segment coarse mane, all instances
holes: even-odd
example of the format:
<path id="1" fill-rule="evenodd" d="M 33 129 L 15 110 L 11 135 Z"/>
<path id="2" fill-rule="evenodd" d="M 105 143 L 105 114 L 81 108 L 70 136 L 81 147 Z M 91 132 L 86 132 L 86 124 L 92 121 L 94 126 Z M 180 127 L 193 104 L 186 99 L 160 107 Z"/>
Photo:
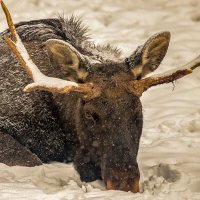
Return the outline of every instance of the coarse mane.
<path id="1" fill-rule="evenodd" d="M 88 27 L 83 24 L 80 18 L 78 18 L 72 15 L 70 18 L 65 18 L 60 16 L 57 18 L 44 19 L 38 20 L 26 21 L 15 24 L 18 33 L 23 42 L 29 42 L 33 41 L 44 42 L 50 39 L 57 39 L 66 41 L 73 45 L 75 48 L 95 62 L 101 63 L 105 63 L 109 61 L 115 61 L 115 62 L 119 60 L 121 55 L 121 51 L 117 48 L 109 44 L 103 45 L 97 44 L 97 45 L 93 42 L 91 40 L 88 33 Z M 5 34 L 9 35 L 9 30 L 6 30 L 0 34 L 0 36 Z"/>

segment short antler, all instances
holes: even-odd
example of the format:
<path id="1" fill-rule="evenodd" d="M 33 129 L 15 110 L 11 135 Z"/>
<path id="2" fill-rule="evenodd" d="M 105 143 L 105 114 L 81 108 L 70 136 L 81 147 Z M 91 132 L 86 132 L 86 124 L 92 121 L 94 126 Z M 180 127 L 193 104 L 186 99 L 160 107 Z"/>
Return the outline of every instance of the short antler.
<path id="1" fill-rule="evenodd" d="M 181 78 L 184 76 L 189 74 L 192 73 L 195 68 L 200 67 L 200 56 L 199 56 L 187 64 L 181 67 L 177 68 L 173 70 L 168 71 L 163 74 L 159 74 L 154 76 L 152 76 L 139 80 L 137 80 L 131 81 L 131 85 L 134 91 L 134 92 L 137 96 L 141 96 L 143 92 L 150 88 L 150 87 L 155 86 L 160 84 L 169 83 Z"/>
<path id="2" fill-rule="evenodd" d="M 59 93 L 66 93 L 70 91 L 76 91 L 84 93 L 87 93 L 87 96 L 93 96 L 94 94 L 94 87 L 93 85 L 89 83 L 83 84 L 78 84 L 74 82 L 60 79 L 46 76 L 42 73 L 40 71 L 36 65 L 33 62 L 30 57 L 19 36 L 17 33 L 10 14 L 7 8 L 3 2 L 4 1 L 0 0 L 1 5 L 6 16 L 7 21 L 11 34 L 13 41 L 5 35 L 3 37 L 5 41 L 10 47 L 14 53 L 25 70 L 33 80 L 35 82 L 28 85 L 24 88 L 24 91 L 29 92 L 35 90 L 42 90 Z"/>

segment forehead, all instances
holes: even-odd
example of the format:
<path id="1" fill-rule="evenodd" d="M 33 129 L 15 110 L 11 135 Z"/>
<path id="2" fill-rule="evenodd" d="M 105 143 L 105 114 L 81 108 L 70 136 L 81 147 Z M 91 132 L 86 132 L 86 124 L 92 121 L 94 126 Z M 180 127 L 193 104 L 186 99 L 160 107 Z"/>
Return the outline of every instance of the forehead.
<path id="1" fill-rule="evenodd" d="M 121 82 L 125 82 L 129 81 L 134 80 L 134 77 L 130 70 L 125 64 L 126 63 L 115 63 L 111 62 L 113 63 L 100 64 L 96 64 L 91 67 L 91 70 L 88 77 L 89 80 L 86 81 L 90 81 L 98 84 L 100 84 L 101 82 L 102 86 L 107 84 L 115 86 L 115 83 Z"/>
<path id="2" fill-rule="evenodd" d="M 99 63 L 93 64 L 93 66 L 91 68 L 91 73 L 94 74 L 103 75 L 107 77 L 112 77 L 112 76 L 117 74 L 121 72 L 123 72 L 129 74 L 130 72 L 130 70 L 128 66 L 123 62 L 119 63 L 112 62 L 108 62 L 106 63 Z"/>
<path id="3" fill-rule="evenodd" d="M 130 115 L 138 111 L 138 108 L 140 111 L 141 106 L 140 99 L 136 96 L 128 89 L 128 85 L 116 84 L 106 81 L 103 86 L 102 89 L 101 95 L 96 98 L 92 99 L 91 100 L 87 102 L 87 108 L 94 110 L 103 115 L 108 116 L 112 115 L 112 118 L 115 118 L 116 116 L 123 115 L 125 116 Z"/>
<path id="4" fill-rule="evenodd" d="M 99 93 L 101 93 L 99 97 L 100 98 L 105 101 L 114 102 L 116 103 L 120 101 L 121 100 L 128 102 L 132 100 L 130 99 L 136 98 L 136 97 L 133 92 L 133 90 L 130 83 L 133 79 L 131 74 L 123 71 L 124 72 L 118 72 L 111 75 L 112 76 L 107 76 L 107 74 L 105 73 L 96 73 L 92 75 L 89 81 L 93 83 L 99 87 L 101 92 Z"/>
<path id="5" fill-rule="evenodd" d="M 134 96 L 133 88 L 132 87 L 130 83 L 134 80 L 134 76 L 124 63 L 108 63 L 106 64 L 97 64 L 93 66 L 92 67 L 90 72 L 85 81 L 86 82 L 92 83 L 97 86 L 98 93 L 99 93 L 101 98 L 117 99 L 118 98 L 126 98 L 129 96 Z"/>

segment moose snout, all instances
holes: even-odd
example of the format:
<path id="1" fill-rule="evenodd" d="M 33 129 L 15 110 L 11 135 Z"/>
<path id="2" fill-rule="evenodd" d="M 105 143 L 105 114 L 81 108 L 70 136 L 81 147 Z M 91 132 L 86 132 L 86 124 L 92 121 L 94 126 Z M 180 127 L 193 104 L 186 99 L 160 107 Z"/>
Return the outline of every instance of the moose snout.
<path id="1" fill-rule="evenodd" d="M 137 175 L 135 176 L 132 171 L 128 172 L 112 171 L 109 175 L 104 181 L 108 190 L 119 190 L 126 191 L 126 192 L 130 191 L 134 193 L 140 192 L 139 191 L 139 179 L 140 179 L 139 175 Z"/>

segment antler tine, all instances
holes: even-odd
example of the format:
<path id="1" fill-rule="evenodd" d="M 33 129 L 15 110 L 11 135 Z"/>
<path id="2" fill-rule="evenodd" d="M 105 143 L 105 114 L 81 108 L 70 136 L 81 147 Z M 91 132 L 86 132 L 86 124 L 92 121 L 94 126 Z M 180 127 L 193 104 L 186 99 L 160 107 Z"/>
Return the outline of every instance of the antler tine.
<path id="1" fill-rule="evenodd" d="M 18 41 L 17 40 L 16 31 L 14 26 L 12 20 L 11 16 L 7 8 L 3 2 L 4 1 L 0 0 L 0 2 L 2 6 L 4 12 L 6 16 L 7 22 L 8 25 L 10 30 L 11 30 L 11 32 L 14 42 Z"/>
<path id="2" fill-rule="evenodd" d="M 25 87 L 24 91 L 29 92 L 33 90 L 44 90 L 52 92 L 63 93 L 64 93 L 68 92 L 72 90 L 76 90 L 80 92 L 84 92 L 87 93 L 90 89 L 92 87 L 87 84 L 86 83 L 85 87 L 83 83 L 79 88 L 79 84 L 78 84 L 74 82 L 46 76 L 42 73 L 40 71 L 36 65 L 33 62 L 29 56 L 29 55 L 21 40 L 18 35 L 9 12 L 2 0 L 0 0 L 1 5 L 6 16 L 7 22 L 11 32 L 12 38 L 13 36 L 13 41 L 10 39 L 5 35 L 3 37 L 5 41 L 9 46 L 17 57 L 21 64 L 25 70 L 31 77 L 34 81 L 35 82 L 30 84 Z"/>
<path id="3" fill-rule="evenodd" d="M 155 86 L 160 84 L 169 83 L 181 78 L 193 72 L 193 70 L 200 66 L 200 56 L 199 56 L 193 60 L 185 65 L 181 67 L 177 68 L 173 70 L 168 71 L 163 74 L 160 74 L 145 78 L 141 80 L 137 81 L 138 80 L 132 81 L 131 82 L 131 86 L 133 87 L 134 91 L 137 96 L 141 96 L 143 92 L 150 88 L 150 87 Z"/>

